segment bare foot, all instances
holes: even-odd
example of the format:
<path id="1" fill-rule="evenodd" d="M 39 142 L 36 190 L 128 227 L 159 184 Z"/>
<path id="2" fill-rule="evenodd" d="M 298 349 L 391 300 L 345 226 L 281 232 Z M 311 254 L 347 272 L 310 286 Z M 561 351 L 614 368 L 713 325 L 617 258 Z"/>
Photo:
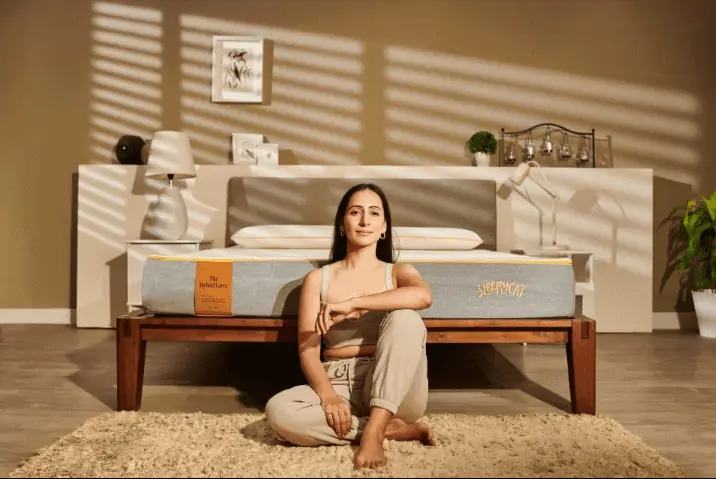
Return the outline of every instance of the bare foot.
<path id="1" fill-rule="evenodd" d="M 411 424 L 406 424 L 402 419 L 396 418 L 391 418 L 386 428 L 386 437 L 388 440 L 403 441 L 419 441 L 425 445 L 435 445 L 436 441 L 433 433 L 427 424 L 419 422 Z"/>
<path id="2" fill-rule="evenodd" d="M 377 432 L 365 430 L 361 439 L 360 445 L 354 459 L 354 469 L 369 468 L 373 469 L 385 466 L 387 462 L 383 446 L 384 436 Z"/>

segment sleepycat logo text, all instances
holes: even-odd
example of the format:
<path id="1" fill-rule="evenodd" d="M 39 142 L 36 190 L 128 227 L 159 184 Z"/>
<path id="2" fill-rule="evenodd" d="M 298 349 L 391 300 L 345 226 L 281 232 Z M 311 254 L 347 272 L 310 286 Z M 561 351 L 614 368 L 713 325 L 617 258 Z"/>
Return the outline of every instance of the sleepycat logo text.
<path id="1" fill-rule="evenodd" d="M 515 282 L 503 281 L 487 281 L 477 285 L 477 290 L 478 298 L 495 295 L 502 296 L 510 296 L 520 298 L 523 294 L 526 288 L 526 285 Z"/>

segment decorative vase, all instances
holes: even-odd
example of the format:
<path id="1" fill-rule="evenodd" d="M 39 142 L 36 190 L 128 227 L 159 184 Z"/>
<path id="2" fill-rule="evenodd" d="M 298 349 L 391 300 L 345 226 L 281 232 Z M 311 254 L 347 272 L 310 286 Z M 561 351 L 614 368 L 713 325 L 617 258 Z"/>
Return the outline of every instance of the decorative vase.
<path id="1" fill-rule="evenodd" d="M 179 188 L 172 186 L 168 186 L 163 188 L 156 201 L 150 205 L 149 209 L 145 218 L 145 222 L 142 233 L 152 239 L 165 240 L 169 241 L 182 239 L 188 230 L 188 213 L 186 204 Z"/>
<path id="2" fill-rule="evenodd" d="M 692 297 L 700 335 L 707 338 L 716 338 L 716 290 L 701 290 L 699 291 L 692 291 Z"/>
<path id="3" fill-rule="evenodd" d="M 482 167 L 489 167 L 490 165 L 491 156 L 489 154 L 480 152 L 475 152 L 477 153 L 474 153 L 475 162 L 475 166 Z"/>

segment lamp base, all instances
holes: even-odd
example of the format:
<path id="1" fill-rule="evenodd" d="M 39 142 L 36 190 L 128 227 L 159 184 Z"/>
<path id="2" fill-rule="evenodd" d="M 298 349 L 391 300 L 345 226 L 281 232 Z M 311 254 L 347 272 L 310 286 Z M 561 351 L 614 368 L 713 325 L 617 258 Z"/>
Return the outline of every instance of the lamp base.
<path id="1" fill-rule="evenodd" d="M 169 186 L 162 189 L 156 201 L 149 207 L 143 227 L 143 236 L 153 239 L 170 241 L 182 239 L 186 233 L 188 228 L 188 211 L 183 197 L 179 188 Z"/>
<path id="2" fill-rule="evenodd" d="M 545 245 L 540 248 L 542 253 L 559 253 L 569 251 L 569 246 L 565 245 L 558 244 L 554 244 L 552 245 Z"/>

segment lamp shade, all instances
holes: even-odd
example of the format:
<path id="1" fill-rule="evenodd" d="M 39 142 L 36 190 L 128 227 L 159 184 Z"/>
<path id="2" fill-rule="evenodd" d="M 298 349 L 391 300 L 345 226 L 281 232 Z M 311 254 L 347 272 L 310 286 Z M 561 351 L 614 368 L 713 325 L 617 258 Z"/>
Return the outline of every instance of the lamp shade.
<path id="1" fill-rule="evenodd" d="M 512 182 L 520 186 L 529 175 L 530 171 L 530 167 L 529 163 L 525 162 L 519 165 L 509 179 Z"/>
<path id="2" fill-rule="evenodd" d="M 167 177 L 173 174 L 173 179 L 184 179 L 196 177 L 196 171 L 193 158 L 189 136 L 186 133 L 177 131 L 159 131 L 154 134 L 151 143 L 147 162 L 146 177 Z"/>
<path id="3" fill-rule="evenodd" d="M 497 196 L 503 200 L 507 200 L 511 194 L 513 190 L 523 183 L 530 173 L 531 168 L 528 162 L 524 162 L 519 164 L 512 175 L 503 180 L 499 186 L 497 192 Z"/>

